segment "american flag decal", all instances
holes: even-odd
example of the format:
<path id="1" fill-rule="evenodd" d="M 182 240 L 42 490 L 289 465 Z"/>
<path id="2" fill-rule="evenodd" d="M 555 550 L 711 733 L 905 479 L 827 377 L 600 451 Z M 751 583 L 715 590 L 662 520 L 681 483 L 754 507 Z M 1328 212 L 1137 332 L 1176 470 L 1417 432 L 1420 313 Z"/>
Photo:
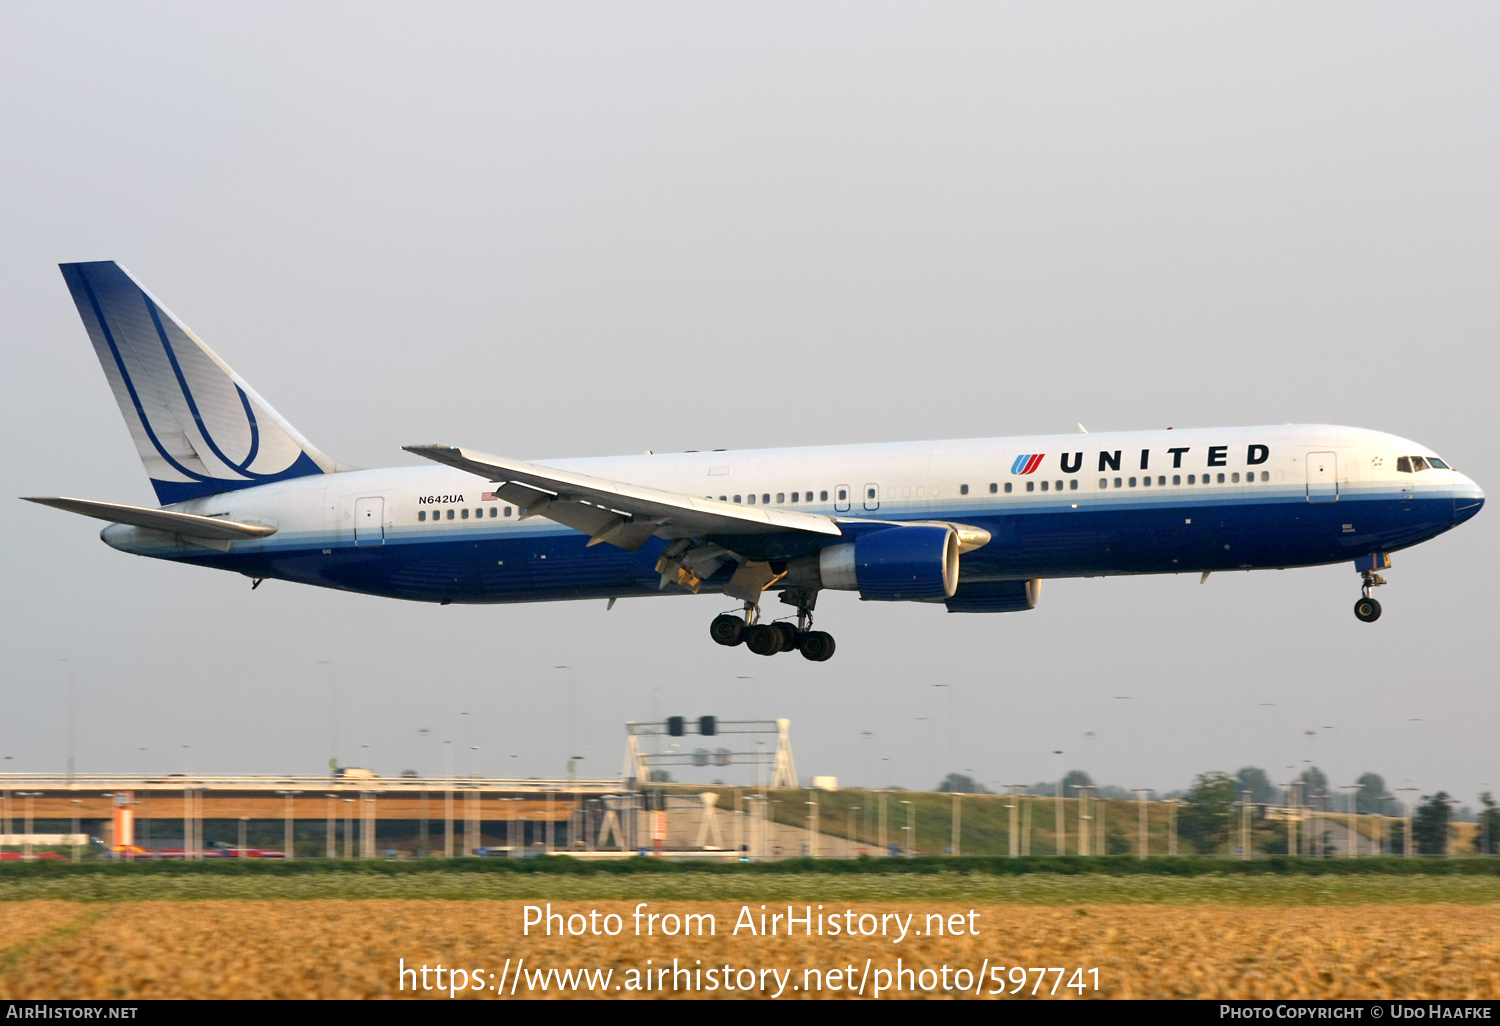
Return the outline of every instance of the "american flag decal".
<path id="1" fill-rule="evenodd" d="M 493 492 L 483 492 L 482 494 L 481 501 L 499 501 L 499 496 Z"/>
<path id="2" fill-rule="evenodd" d="M 1036 472 L 1046 454 L 1022 454 L 1016 458 L 1011 468 L 1011 475 L 1027 475 Z"/>

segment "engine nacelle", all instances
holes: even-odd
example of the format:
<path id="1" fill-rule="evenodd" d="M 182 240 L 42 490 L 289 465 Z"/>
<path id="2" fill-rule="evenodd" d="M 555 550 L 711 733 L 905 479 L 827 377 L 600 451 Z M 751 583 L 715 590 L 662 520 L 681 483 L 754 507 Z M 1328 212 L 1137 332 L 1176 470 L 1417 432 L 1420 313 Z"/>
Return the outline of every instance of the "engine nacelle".
<path id="1" fill-rule="evenodd" d="M 858 590 L 862 599 L 892 601 L 942 601 L 954 595 L 958 587 L 960 538 L 953 528 L 939 525 L 909 525 L 871 531 L 860 535 L 853 543 L 830 546 L 820 551 L 815 563 L 790 568 L 789 583 L 803 583 L 816 574 L 815 586 L 837 590 Z"/>
<path id="2" fill-rule="evenodd" d="M 974 582 L 962 584 L 952 596 L 944 601 L 949 612 L 969 612 L 982 613 L 1020 611 L 1035 608 L 1039 601 L 1042 579 L 993 582 Z"/>

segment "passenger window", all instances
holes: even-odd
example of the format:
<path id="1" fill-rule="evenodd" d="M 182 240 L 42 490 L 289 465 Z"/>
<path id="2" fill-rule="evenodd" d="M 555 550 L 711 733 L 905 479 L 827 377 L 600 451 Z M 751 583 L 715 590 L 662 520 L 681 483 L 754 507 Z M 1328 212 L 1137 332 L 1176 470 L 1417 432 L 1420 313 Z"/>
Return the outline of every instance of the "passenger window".
<path id="1" fill-rule="evenodd" d="M 842 488 L 838 490 L 837 496 L 839 501 L 847 501 L 847 490 Z"/>
<path id="2" fill-rule="evenodd" d="M 1099 485 L 1098 485 L 1100 489 L 1107 489 L 1108 479 L 1106 478 L 1100 478 L 1099 481 Z"/>
<path id="3" fill-rule="evenodd" d="M 1070 490 L 1078 490 L 1078 482 L 1076 478 L 1074 479 L 1070 479 L 1069 484 Z"/>
<path id="4" fill-rule="evenodd" d="M 799 493 L 794 491 L 791 495 L 791 502 L 794 504 L 798 503 L 799 499 Z"/>
<path id="5" fill-rule="evenodd" d="M 1217 483 L 1225 483 L 1225 474 L 1221 472 L 1217 474 Z"/>
<path id="6" fill-rule="evenodd" d="M 998 490 L 997 483 L 992 482 L 989 486 L 989 492 L 994 495 Z M 1009 486 L 1008 485 L 1006 491 L 1010 491 Z"/>
<path id="7" fill-rule="evenodd" d="M 1152 481 L 1151 477 L 1148 475 L 1142 478 L 1142 487 L 1148 487 L 1151 485 Z"/>
<path id="8" fill-rule="evenodd" d="M 1035 489 L 1035 482 L 1029 481 L 1026 484 L 1026 488 L 1027 492 L 1033 492 Z"/>
<path id="9" fill-rule="evenodd" d="M 1004 491 L 1008 494 L 1012 492 L 1012 482 L 1007 482 L 1004 486 Z M 993 491 L 993 484 L 992 489 Z"/>
<path id="10" fill-rule="evenodd" d="M 1041 490 L 1045 492 L 1049 487 L 1049 482 L 1044 480 L 1041 483 Z"/>
<path id="11" fill-rule="evenodd" d="M 1415 456 L 1411 458 L 1414 472 L 1420 472 L 1429 469 L 1427 462 L 1423 457 Z"/>
<path id="12" fill-rule="evenodd" d="M 1166 478 L 1163 474 L 1162 476 L 1158 476 L 1157 483 L 1160 486 L 1165 486 L 1166 482 Z"/>
<path id="13" fill-rule="evenodd" d="M 426 520 L 426 511 L 421 509 L 418 513 L 417 521 L 422 522 Z"/>
<path id="14" fill-rule="evenodd" d="M 969 494 L 969 484 L 960 484 L 960 494 L 965 495 Z"/>
<path id="15" fill-rule="evenodd" d="M 490 507 L 489 514 L 491 518 L 498 518 L 499 513 L 498 508 L 494 507 Z"/>
<path id="16" fill-rule="evenodd" d="M 1260 480 L 1263 482 L 1269 482 L 1269 471 L 1262 471 Z"/>
<path id="17" fill-rule="evenodd" d="M 1175 486 L 1181 485 L 1182 481 L 1181 479 L 1181 475 L 1173 475 L 1173 479 L 1172 483 Z"/>
<path id="18" fill-rule="evenodd" d="M 1118 489 L 1118 488 L 1122 487 L 1122 478 L 1116 477 L 1113 482 L 1113 487 Z"/>
<path id="19" fill-rule="evenodd" d="M 1137 483 L 1137 479 L 1135 477 L 1131 477 L 1127 480 L 1130 487 L 1136 487 Z"/>
<path id="20" fill-rule="evenodd" d="M 469 509 L 465 508 L 460 511 L 460 519 L 469 519 Z"/>
<path id="21" fill-rule="evenodd" d="M 752 493 L 748 495 L 747 500 L 748 504 L 752 505 L 756 504 L 757 499 L 755 494 Z"/>
<path id="22" fill-rule="evenodd" d="M 1236 472 L 1231 475 L 1231 479 L 1232 483 L 1239 483 L 1240 477 L 1240 473 Z"/>
<path id="23" fill-rule="evenodd" d="M 503 515 L 507 518 L 511 516 L 512 512 L 512 508 L 507 506 L 503 510 Z"/>
<path id="24" fill-rule="evenodd" d="M 825 489 L 819 492 L 819 501 L 828 501 L 828 493 Z"/>
<path id="25" fill-rule="evenodd" d="M 786 502 L 785 493 L 777 493 L 777 498 L 776 500 L 778 505 Z"/>
<path id="26" fill-rule="evenodd" d="M 872 487 L 867 489 L 867 500 L 873 500 L 877 498 L 877 490 Z"/>
<path id="27" fill-rule="evenodd" d="M 455 514 L 454 509 L 450 508 L 446 511 L 446 519 L 451 520 L 455 519 Z"/>
<path id="28" fill-rule="evenodd" d="M 742 502 L 742 497 L 738 494 L 733 497 L 733 502 L 738 504 Z"/>
<path id="29" fill-rule="evenodd" d="M 1055 484 L 1055 489 L 1059 491 L 1063 490 L 1064 486 L 1063 481 L 1056 481 Z"/>
<path id="30" fill-rule="evenodd" d="M 762 504 L 770 504 L 770 494 L 765 492 L 762 496 Z"/>

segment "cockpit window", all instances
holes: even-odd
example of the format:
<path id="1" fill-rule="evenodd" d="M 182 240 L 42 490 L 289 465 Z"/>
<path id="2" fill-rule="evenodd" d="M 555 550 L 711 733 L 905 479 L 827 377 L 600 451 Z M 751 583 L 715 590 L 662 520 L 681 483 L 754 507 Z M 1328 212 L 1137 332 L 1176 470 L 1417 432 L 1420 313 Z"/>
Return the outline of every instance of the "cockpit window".
<path id="1" fill-rule="evenodd" d="M 1430 457 L 1426 459 L 1431 467 L 1437 469 L 1451 469 L 1445 461 L 1435 457 Z"/>
<path id="2" fill-rule="evenodd" d="M 1417 456 L 1412 457 L 1413 471 L 1420 472 L 1429 469 L 1427 462 L 1423 457 Z"/>
<path id="3" fill-rule="evenodd" d="M 1397 471 L 1403 473 L 1412 473 L 1412 468 L 1410 457 L 1402 456 L 1397 458 Z"/>

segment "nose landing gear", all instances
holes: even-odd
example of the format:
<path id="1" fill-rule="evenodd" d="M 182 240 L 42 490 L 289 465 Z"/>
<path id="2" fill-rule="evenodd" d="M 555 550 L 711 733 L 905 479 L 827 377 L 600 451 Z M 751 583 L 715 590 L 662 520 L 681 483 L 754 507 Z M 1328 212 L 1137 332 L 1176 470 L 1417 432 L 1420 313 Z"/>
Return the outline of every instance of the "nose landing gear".
<path id="1" fill-rule="evenodd" d="M 812 614 L 817 592 L 791 589 L 781 595 L 781 601 L 797 607 L 797 621 L 795 625 L 785 620 L 763 623 L 759 619 L 760 612 L 757 605 L 746 602 L 743 617 L 725 613 L 715 617 L 710 626 L 710 637 L 718 644 L 731 648 L 742 643 L 753 653 L 767 656 L 799 649 L 808 661 L 822 662 L 832 657 L 836 646 L 832 635 L 823 631 L 812 630 Z"/>
<path id="2" fill-rule="evenodd" d="M 1354 612 L 1357 618 L 1363 622 L 1370 623 L 1378 620 L 1382 612 L 1381 604 L 1371 595 L 1374 588 L 1388 583 L 1383 577 L 1371 570 L 1365 570 L 1361 572 L 1363 583 L 1361 589 L 1362 597 L 1355 603 Z"/>

